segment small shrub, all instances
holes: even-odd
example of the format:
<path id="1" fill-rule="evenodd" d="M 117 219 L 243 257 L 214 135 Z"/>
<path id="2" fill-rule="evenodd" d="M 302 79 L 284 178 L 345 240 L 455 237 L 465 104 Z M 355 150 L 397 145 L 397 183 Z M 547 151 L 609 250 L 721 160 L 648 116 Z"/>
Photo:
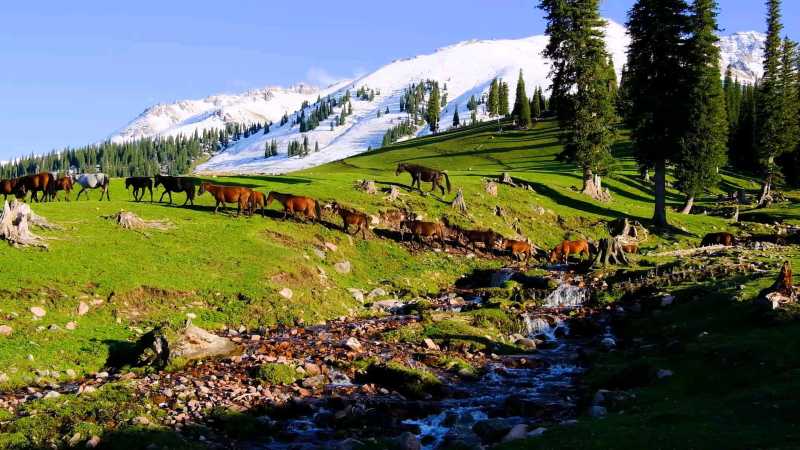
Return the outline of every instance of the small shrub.
<path id="1" fill-rule="evenodd" d="M 303 374 L 290 365 L 278 363 L 269 363 L 259 366 L 252 375 L 266 384 L 290 385 L 303 378 Z"/>

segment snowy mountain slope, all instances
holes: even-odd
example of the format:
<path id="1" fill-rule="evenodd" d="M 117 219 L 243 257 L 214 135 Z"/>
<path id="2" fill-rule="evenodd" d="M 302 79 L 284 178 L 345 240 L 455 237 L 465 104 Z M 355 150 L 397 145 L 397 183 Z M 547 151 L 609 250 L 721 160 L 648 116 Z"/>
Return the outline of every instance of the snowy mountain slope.
<path id="1" fill-rule="evenodd" d="M 259 133 L 235 142 L 196 169 L 198 173 L 285 173 L 348 157 L 379 146 L 386 131 L 407 117 L 398 109 L 404 90 L 412 83 L 435 79 L 446 91 L 448 103 L 442 110 L 441 129 L 451 126 L 456 107 L 463 122 L 471 117 L 466 105 L 472 94 L 479 99 L 487 90 L 493 78 L 498 77 L 508 82 L 510 95 L 509 103 L 513 103 L 518 73 L 522 68 L 529 96 L 537 85 L 547 88 L 550 65 L 541 55 L 548 40 L 544 35 L 515 40 L 467 41 L 440 49 L 431 54 L 395 61 L 355 81 L 347 81 L 322 89 L 301 85 L 290 89 L 269 88 L 238 95 L 220 95 L 201 100 L 187 101 L 152 107 L 112 138 L 118 141 L 146 136 L 188 134 L 198 130 L 223 126 L 228 122 L 277 122 L 285 112 L 298 116 L 302 101 L 315 102 L 318 96 L 339 98 L 349 90 L 353 95 L 361 86 L 381 92 L 371 102 L 352 97 L 353 114 L 348 116 L 343 126 L 330 127 L 333 115 L 312 132 L 300 133 L 298 125 L 273 126 L 268 136 Z M 723 71 L 729 64 L 740 81 L 751 83 L 761 76 L 764 34 L 749 32 L 723 37 L 720 42 Z M 610 21 L 606 30 L 607 48 L 612 55 L 619 75 L 626 56 L 625 52 L 629 41 L 623 26 Z M 312 153 L 304 158 L 287 156 L 287 147 L 291 141 L 301 141 L 308 137 Z M 264 159 L 264 145 L 273 140 L 278 142 L 279 155 Z M 486 119 L 481 106 L 479 119 Z M 423 128 L 417 133 L 423 135 L 429 132 Z M 341 109 L 336 107 L 333 114 L 338 116 Z M 320 152 L 312 152 L 316 144 Z M 313 105 L 304 112 L 311 113 Z"/>
<path id="2" fill-rule="evenodd" d="M 149 108 L 111 138 L 112 142 L 122 142 L 146 137 L 161 136 L 191 135 L 195 130 L 222 128 L 227 123 L 260 123 L 279 120 L 284 113 L 296 111 L 304 101 L 314 102 L 318 95 L 324 95 L 339 89 L 342 85 L 335 85 L 325 89 L 300 84 L 289 88 L 273 87 L 249 91 L 239 95 L 217 95 L 198 100 L 186 100 L 168 104 L 159 104 Z"/>

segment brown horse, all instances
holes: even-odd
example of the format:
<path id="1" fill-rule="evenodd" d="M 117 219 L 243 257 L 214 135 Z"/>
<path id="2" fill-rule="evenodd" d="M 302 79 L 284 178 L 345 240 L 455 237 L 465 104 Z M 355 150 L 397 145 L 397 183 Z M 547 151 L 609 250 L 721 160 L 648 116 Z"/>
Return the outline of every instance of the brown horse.
<path id="1" fill-rule="evenodd" d="M 321 209 L 317 201 L 312 198 L 280 193 L 272 191 L 268 194 L 266 206 L 268 206 L 275 200 L 282 204 L 284 211 L 284 220 L 288 214 L 302 213 L 307 217 L 315 221 L 321 219 Z"/>
<path id="2" fill-rule="evenodd" d="M 239 216 L 243 210 L 247 213 L 250 207 L 249 200 L 253 190 L 242 187 L 215 185 L 208 182 L 202 182 L 198 192 L 198 196 L 208 192 L 213 196 L 216 202 L 214 213 L 216 214 L 220 205 L 226 207 L 226 203 L 238 203 L 237 216 Z"/>
<path id="3" fill-rule="evenodd" d="M 554 248 L 549 255 L 549 263 L 556 263 L 560 261 L 565 264 L 568 262 L 568 258 L 570 254 L 579 255 L 585 255 L 589 258 L 591 258 L 590 244 L 587 240 L 583 240 L 569 241 L 565 240 Z"/>
<path id="4" fill-rule="evenodd" d="M 250 214 L 251 215 L 260 208 L 261 210 L 262 217 L 265 217 L 266 203 L 266 196 L 264 193 L 254 190 L 251 194 L 249 202 Z"/>
<path id="5" fill-rule="evenodd" d="M 72 177 L 68 176 L 64 176 L 56 179 L 51 195 L 51 199 L 57 199 L 57 191 L 64 191 L 64 196 L 66 201 L 70 201 L 70 195 L 73 188 L 73 182 Z"/>
<path id="6" fill-rule="evenodd" d="M 396 176 L 405 171 L 411 175 L 412 179 L 412 189 L 416 185 L 418 190 L 422 193 L 421 186 L 421 182 L 432 182 L 431 191 L 432 192 L 438 187 L 443 195 L 445 194 L 445 190 L 441 183 L 441 179 L 444 178 L 446 183 L 447 191 L 449 194 L 451 190 L 451 184 L 447 172 L 429 168 L 413 164 L 400 163 L 396 169 Z"/>
<path id="7" fill-rule="evenodd" d="M 38 192 L 42 192 L 42 196 L 41 201 L 47 201 L 48 199 L 54 191 L 55 185 L 55 177 L 50 172 L 42 172 L 37 174 L 24 176 L 18 179 L 18 183 L 24 185 L 26 190 L 31 193 L 31 199 L 39 203 Z"/>
<path id="8" fill-rule="evenodd" d="M 412 238 L 417 238 L 421 247 L 423 240 L 429 238 L 434 239 L 438 238 L 441 245 L 444 246 L 444 240 L 447 234 L 447 230 L 446 226 L 440 223 L 428 222 L 413 220 L 407 220 L 402 222 L 400 227 L 401 233 L 401 240 L 405 240 L 405 229 L 412 235 Z"/>
<path id="9" fill-rule="evenodd" d="M 714 245 L 723 245 L 729 247 L 735 245 L 736 239 L 731 233 L 725 232 L 719 232 L 717 233 L 710 233 L 705 236 L 702 241 L 700 245 L 702 247 Z"/>
<path id="10" fill-rule="evenodd" d="M 468 245 L 471 245 L 472 250 L 475 251 L 477 243 L 482 243 L 486 250 L 490 250 L 496 242 L 504 239 L 501 235 L 491 230 L 473 230 L 463 229 L 455 225 L 454 224 L 451 228 L 460 238 L 465 240 Z"/>
<path id="11" fill-rule="evenodd" d="M 0 194 L 4 194 L 4 200 L 7 200 L 7 195 L 12 195 L 15 197 L 24 197 L 27 193 L 25 186 L 19 183 L 19 179 L 4 179 L 0 181 Z"/>
<path id="12" fill-rule="evenodd" d="M 367 237 L 366 232 L 368 228 L 369 218 L 365 213 L 345 208 L 335 202 L 330 205 L 333 212 L 339 214 L 343 221 L 343 225 L 342 228 L 344 232 L 350 234 L 349 229 L 351 225 L 356 226 L 355 231 L 351 234 L 356 234 L 360 231 L 365 240 Z"/>
<path id="13" fill-rule="evenodd" d="M 528 242 L 516 240 L 503 239 L 499 241 L 499 247 L 503 249 L 511 252 L 512 256 L 519 258 L 520 261 L 527 261 L 531 258 L 532 254 L 532 246 Z"/>

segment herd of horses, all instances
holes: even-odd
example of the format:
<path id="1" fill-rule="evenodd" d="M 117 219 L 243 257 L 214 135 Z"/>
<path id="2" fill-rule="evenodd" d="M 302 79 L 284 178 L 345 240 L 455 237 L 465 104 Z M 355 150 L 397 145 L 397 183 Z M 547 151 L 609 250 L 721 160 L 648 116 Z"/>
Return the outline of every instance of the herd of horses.
<path id="1" fill-rule="evenodd" d="M 164 187 L 159 202 L 163 202 L 166 195 L 169 199 L 169 204 L 173 204 L 172 193 L 184 193 L 186 198 L 182 206 L 194 205 L 195 196 L 209 193 L 215 200 L 214 213 L 230 204 L 237 205 L 237 215 L 254 215 L 260 208 L 262 217 L 273 200 L 283 205 L 284 219 L 290 215 L 315 222 L 321 221 L 323 208 L 341 217 L 343 232 L 366 238 L 371 219 L 366 213 L 345 207 L 335 202 L 323 206 L 319 201 L 309 197 L 283 193 L 273 191 L 266 194 L 247 187 L 222 185 L 204 181 L 197 186 L 193 178 L 157 175 L 153 177 L 129 177 L 125 179 L 125 190 L 133 188 L 132 194 L 135 201 L 140 203 L 149 192 L 150 202 L 154 201 L 153 188 Z M 508 239 L 493 230 L 477 229 L 467 229 L 444 222 L 430 222 L 408 218 L 403 212 L 397 221 L 401 241 L 405 241 L 408 235 L 421 246 L 425 243 L 439 242 L 443 247 L 445 240 L 454 238 L 461 245 L 476 252 L 479 244 L 486 251 L 503 251 L 522 261 L 526 262 L 541 252 L 528 241 Z M 110 178 L 102 173 L 58 176 L 50 171 L 12 179 L 0 180 L 0 194 L 23 198 L 30 192 L 32 202 L 57 200 L 57 193 L 63 191 L 65 200 L 69 201 L 71 192 L 76 185 L 81 187 L 76 199 L 89 190 L 101 189 L 100 201 L 104 197 L 110 201 L 109 190 Z M 431 182 L 431 191 L 438 189 L 443 193 L 451 191 L 451 183 L 447 172 L 412 164 L 397 165 L 395 175 L 408 172 L 412 179 L 411 189 L 421 190 L 421 182 Z M 596 250 L 588 240 L 582 239 L 573 241 L 565 240 L 544 255 L 550 263 L 567 263 L 570 255 L 591 258 Z M 730 244 L 728 236 L 714 236 L 714 243 Z M 625 252 L 637 252 L 637 248 L 626 248 Z"/>

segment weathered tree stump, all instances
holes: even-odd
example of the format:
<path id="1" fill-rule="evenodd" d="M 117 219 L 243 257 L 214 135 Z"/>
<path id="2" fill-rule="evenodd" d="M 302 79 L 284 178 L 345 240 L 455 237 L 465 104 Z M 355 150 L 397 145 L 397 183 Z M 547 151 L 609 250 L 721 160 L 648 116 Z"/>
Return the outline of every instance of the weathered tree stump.
<path id="1" fill-rule="evenodd" d="M 793 284 L 792 270 L 789 261 L 785 261 L 779 274 L 772 286 L 761 291 L 755 304 L 763 309 L 770 310 L 778 309 L 788 304 L 796 302 L 797 298 L 797 291 Z"/>
<path id="2" fill-rule="evenodd" d="M 4 239 L 14 246 L 24 247 L 25 246 L 32 246 L 44 248 L 48 247 L 45 239 L 32 233 L 29 227 L 30 224 L 38 226 L 45 229 L 57 229 L 61 228 L 51 224 L 44 218 L 33 213 L 28 204 L 16 200 L 11 203 L 5 202 L 3 208 L 2 215 L 0 215 L 0 239 Z"/>
<path id="3" fill-rule="evenodd" d="M 735 211 L 732 217 L 732 222 L 734 223 L 738 223 L 739 221 L 739 205 L 736 205 L 735 207 Z"/>
<path id="4" fill-rule="evenodd" d="M 582 193 L 598 201 L 607 202 L 611 201 L 611 193 L 606 189 L 604 190 L 602 186 L 602 180 L 600 176 L 595 173 L 591 178 L 584 180 L 584 186 Z"/>
<path id="5" fill-rule="evenodd" d="M 615 238 L 602 238 L 598 245 L 597 254 L 592 265 L 595 266 L 606 266 L 610 264 L 617 265 L 628 265 L 629 263 L 621 242 Z"/>
<path id="6" fill-rule="evenodd" d="M 356 182 L 356 187 L 357 189 L 365 192 L 370 195 L 373 195 L 377 193 L 377 188 L 375 182 L 372 180 L 360 180 Z"/>
<path id="7" fill-rule="evenodd" d="M 506 214 L 504 208 L 503 209 L 500 205 L 496 205 L 495 208 L 495 215 L 500 217 L 504 217 Z"/>
<path id="8" fill-rule="evenodd" d="M 491 196 L 496 197 L 498 194 L 498 186 L 496 182 L 489 180 L 485 185 L 485 192 Z"/>
<path id="9" fill-rule="evenodd" d="M 401 194 L 400 189 L 396 186 L 391 186 L 389 194 L 385 197 L 386 200 L 391 201 L 393 202 L 397 200 Z"/>
<path id="10" fill-rule="evenodd" d="M 463 192 L 462 188 L 458 188 L 457 194 L 455 198 L 451 204 L 452 207 L 459 210 L 460 212 L 465 213 L 467 212 L 467 206 L 465 201 Z"/>
<path id="11" fill-rule="evenodd" d="M 170 222 L 166 221 L 144 220 L 140 218 L 133 213 L 128 211 L 121 211 L 117 213 L 109 216 L 104 216 L 105 219 L 113 220 L 124 229 L 135 230 L 151 229 L 164 230 L 172 229 L 172 225 Z"/>
<path id="12" fill-rule="evenodd" d="M 508 172 L 503 172 L 500 178 L 500 183 L 509 185 L 517 187 L 516 186 L 516 185 L 512 178 Z"/>

